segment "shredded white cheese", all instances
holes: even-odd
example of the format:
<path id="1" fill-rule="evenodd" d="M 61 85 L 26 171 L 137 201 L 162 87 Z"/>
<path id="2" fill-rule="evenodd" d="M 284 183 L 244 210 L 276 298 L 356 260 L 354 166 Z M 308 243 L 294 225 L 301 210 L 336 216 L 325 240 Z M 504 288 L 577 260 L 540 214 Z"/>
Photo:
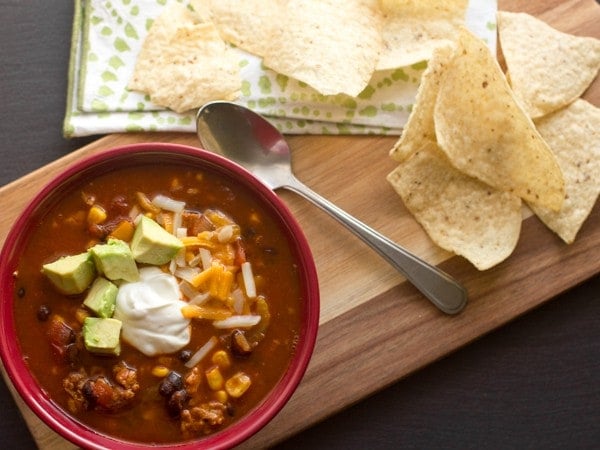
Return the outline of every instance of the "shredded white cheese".
<path id="1" fill-rule="evenodd" d="M 256 287 L 251 264 L 247 261 L 241 264 L 242 275 L 244 283 L 246 294 L 250 299 L 256 297 Z"/>

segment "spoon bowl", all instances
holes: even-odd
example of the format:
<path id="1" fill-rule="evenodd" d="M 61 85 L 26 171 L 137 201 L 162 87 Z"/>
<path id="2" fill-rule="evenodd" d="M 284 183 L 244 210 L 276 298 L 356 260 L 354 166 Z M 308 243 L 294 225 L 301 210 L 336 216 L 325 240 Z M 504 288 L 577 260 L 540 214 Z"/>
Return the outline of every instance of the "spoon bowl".
<path id="1" fill-rule="evenodd" d="M 218 101 L 205 104 L 198 112 L 196 120 L 198 136 L 204 148 L 222 155 L 246 168 L 272 190 L 283 188 L 297 193 L 331 215 L 379 254 L 427 297 L 434 305 L 447 314 L 458 314 L 465 306 L 467 301 L 467 293 L 464 287 L 446 273 L 414 255 L 341 209 L 310 189 L 296 178 L 292 170 L 290 148 L 283 136 L 275 127 L 262 116 L 243 106 L 231 102 Z"/>

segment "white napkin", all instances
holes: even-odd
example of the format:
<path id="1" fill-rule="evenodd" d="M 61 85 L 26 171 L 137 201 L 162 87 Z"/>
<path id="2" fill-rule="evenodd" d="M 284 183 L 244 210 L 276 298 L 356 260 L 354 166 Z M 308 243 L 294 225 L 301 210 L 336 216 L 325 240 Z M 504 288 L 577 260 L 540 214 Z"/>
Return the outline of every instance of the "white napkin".
<path id="1" fill-rule="evenodd" d="M 195 131 L 195 112 L 179 114 L 151 103 L 147 96 L 127 89 L 137 56 L 152 20 L 160 14 L 166 2 L 135 0 L 119 2 L 109 2 L 98 0 L 75 0 L 67 106 L 63 130 L 66 137 L 134 131 Z M 356 98 L 343 95 L 323 96 L 305 84 L 278 74 L 262 66 L 262 59 L 236 48 L 240 53 L 243 83 L 242 96 L 236 101 L 268 117 L 281 131 L 290 134 L 399 134 L 409 115 L 425 63 L 388 71 L 376 72 L 365 90 Z M 472 31 L 485 40 L 494 52 L 496 44 L 496 0 L 470 0 L 467 15 L 467 25 Z"/>

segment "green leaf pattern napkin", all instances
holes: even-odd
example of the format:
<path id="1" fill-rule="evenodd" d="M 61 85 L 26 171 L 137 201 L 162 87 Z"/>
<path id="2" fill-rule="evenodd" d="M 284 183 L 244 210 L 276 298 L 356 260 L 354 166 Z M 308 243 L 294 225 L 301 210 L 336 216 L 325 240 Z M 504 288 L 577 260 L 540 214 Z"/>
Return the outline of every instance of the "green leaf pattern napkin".
<path id="1" fill-rule="evenodd" d="M 169 0 L 76 0 L 73 24 L 67 105 L 63 133 L 67 137 L 134 131 L 195 131 L 194 112 L 179 114 L 153 104 L 146 95 L 126 89 L 139 51 L 152 22 L 161 12 Z M 237 102 L 267 116 L 283 133 L 295 134 L 399 134 L 410 113 L 422 71 L 427 67 L 425 62 L 393 70 L 376 72 L 363 92 L 355 98 L 344 95 L 323 96 L 305 84 L 264 67 L 260 58 L 236 48 L 240 55 L 240 64 L 242 79 L 242 94 Z M 494 50 L 496 43 L 496 0 L 470 0 L 467 16 L 467 26 Z"/>

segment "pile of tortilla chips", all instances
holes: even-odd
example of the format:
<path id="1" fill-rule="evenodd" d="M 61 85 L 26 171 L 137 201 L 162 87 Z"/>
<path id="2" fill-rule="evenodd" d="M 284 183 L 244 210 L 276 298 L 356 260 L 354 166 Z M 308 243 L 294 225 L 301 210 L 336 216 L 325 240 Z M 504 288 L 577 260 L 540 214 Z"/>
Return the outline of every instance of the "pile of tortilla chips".
<path id="1" fill-rule="evenodd" d="M 432 239 L 443 248 L 468 258 L 480 271 L 491 267 L 506 259 L 517 245 L 521 224 L 521 201 L 525 201 L 542 221 L 566 242 L 571 243 L 597 200 L 600 189 L 600 111 L 579 98 L 600 70 L 600 40 L 561 33 L 528 14 L 502 12 L 498 14 L 499 38 L 507 68 L 506 76 L 486 45 L 463 26 L 469 0 L 199 0 L 190 0 L 189 5 L 172 0 L 153 24 L 143 44 L 129 88 L 147 93 L 153 102 L 182 113 L 215 99 L 235 100 L 241 89 L 240 69 L 234 46 L 259 56 L 267 67 L 310 85 L 321 94 L 357 96 L 367 85 L 373 72 L 428 61 L 411 115 L 391 155 L 400 165 L 387 178 Z"/>
<path id="2" fill-rule="evenodd" d="M 495 266 L 511 254 L 519 238 L 521 222 L 521 200 L 525 201 L 540 219 L 566 242 L 571 243 L 593 207 L 600 192 L 600 109 L 579 98 L 596 76 L 600 67 L 600 40 L 573 36 L 561 33 L 529 15 L 501 12 L 498 17 L 500 43 L 504 52 L 508 76 L 504 75 L 498 63 L 481 40 L 462 27 L 455 44 L 435 49 L 423 76 L 415 104 L 403 133 L 389 155 L 400 164 L 387 178 L 406 205 L 434 242 L 443 248 L 465 257 L 481 270 Z"/>
<path id="3" fill-rule="evenodd" d="M 242 82 L 232 45 L 261 57 L 266 67 L 310 85 L 322 95 L 344 94 L 355 98 L 365 89 L 375 70 L 392 69 L 429 59 L 434 49 L 452 42 L 460 25 L 464 24 L 468 0 L 448 0 L 443 3 L 435 0 L 190 0 L 188 5 L 171 0 L 161 17 L 155 20 L 142 47 L 129 88 L 146 93 L 154 103 L 181 112 L 196 108 L 210 100 L 235 99 L 240 93 Z"/>

